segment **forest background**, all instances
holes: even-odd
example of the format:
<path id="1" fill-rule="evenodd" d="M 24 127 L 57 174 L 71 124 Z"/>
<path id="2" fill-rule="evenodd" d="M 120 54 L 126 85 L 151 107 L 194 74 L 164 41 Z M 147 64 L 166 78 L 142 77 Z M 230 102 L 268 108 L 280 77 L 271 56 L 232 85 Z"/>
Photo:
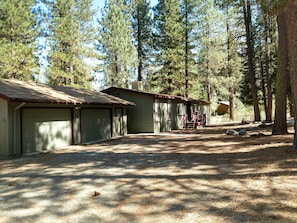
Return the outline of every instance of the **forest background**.
<path id="1" fill-rule="evenodd" d="M 83 0 L 0 0 L 0 78 L 11 78 L 72 87 L 104 89 L 111 86 L 130 87 L 132 82 L 139 81 L 143 83 L 144 89 L 151 92 L 171 94 L 210 101 L 211 113 L 215 112 L 218 100 L 229 101 L 229 120 L 235 120 L 234 111 L 242 112 L 246 105 L 252 106 L 253 121 L 273 121 L 274 106 L 277 123 L 274 133 L 286 133 L 287 106 L 291 115 L 294 115 L 294 92 L 290 91 L 289 80 L 294 84 L 293 67 L 288 66 L 294 57 L 288 51 L 295 49 L 285 37 L 292 37 L 289 24 L 290 18 L 281 15 L 297 6 L 294 0 L 287 0 L 162 0 L 151 2 L 144 0 L 106 0 L 103 5 L 101 1 Z M 265 117 L 261 117 L 262 112 Z"/>

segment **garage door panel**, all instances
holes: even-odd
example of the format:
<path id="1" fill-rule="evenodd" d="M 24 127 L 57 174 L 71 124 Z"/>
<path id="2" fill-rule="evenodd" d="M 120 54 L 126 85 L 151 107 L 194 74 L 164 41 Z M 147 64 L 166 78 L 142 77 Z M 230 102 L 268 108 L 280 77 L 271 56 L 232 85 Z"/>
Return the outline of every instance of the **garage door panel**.
<path id="1" fill-rule="evenodd" d="M 107 139 L 111 137 L 111 122 L 110 113 L 111 113 L 110 109 L 82 109 L 81 112 L 81 125 L 82 143 L 90 142 L 105 139 Z"/>
<path id="2" fill-rule="evenodd" d="M 37 108 L 27 109 L 23 109 L 22 114 L 22 143 L 23 153 L 39 152 L 53 149 L 69 145 L 71 144 L 72 140 L 71 109 L 40 109 Z"/>

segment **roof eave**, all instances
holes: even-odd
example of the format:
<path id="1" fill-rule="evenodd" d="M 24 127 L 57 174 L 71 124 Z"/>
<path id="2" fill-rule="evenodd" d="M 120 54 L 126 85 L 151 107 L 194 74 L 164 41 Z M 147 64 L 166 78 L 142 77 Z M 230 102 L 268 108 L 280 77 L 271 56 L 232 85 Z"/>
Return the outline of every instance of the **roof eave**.
<path id="1" fill-rule="evenodd" d="M 75 102 L 65 101 L 47 100 L 37 100 L 31 99 L 15 98 L 1 97 L 5 100 L 9 102 L 20 102 L 33 103 L 50 104 L 70 105 L 95 105 L 97 106 L 102 105 L 119 106 L 135 106 L 135 104 L 133 103 L 109 103 L 89 102 Z"/>

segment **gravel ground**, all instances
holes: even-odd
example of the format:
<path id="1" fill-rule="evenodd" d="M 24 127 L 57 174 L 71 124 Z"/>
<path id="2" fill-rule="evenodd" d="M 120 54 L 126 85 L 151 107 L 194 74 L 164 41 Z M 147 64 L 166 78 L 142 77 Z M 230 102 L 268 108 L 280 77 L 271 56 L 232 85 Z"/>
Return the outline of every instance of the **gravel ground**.
<path id="1" fill-rule="evenodd" d="M 87 146 L 73 146 L 46 154 L 33 155 L 0 161 L 0 223 L 23 222 L 87 222 L 185 222 L 229 222 L 297 222 L 297 166 L 297 152 L 290 149 L 293 136 L 289 134 L 284 136 L 269 136 L 269 130 L 249 129 L 247 136 L 229 136 L 224 133 L 229 127 L 209 127 L 193 130 L 176 131 L 169 134 L 152 135 L 148 134 L 131 135 L 118 139 Z M 251 137 L 252 133 L 265 132 L 261 137 Z"/>

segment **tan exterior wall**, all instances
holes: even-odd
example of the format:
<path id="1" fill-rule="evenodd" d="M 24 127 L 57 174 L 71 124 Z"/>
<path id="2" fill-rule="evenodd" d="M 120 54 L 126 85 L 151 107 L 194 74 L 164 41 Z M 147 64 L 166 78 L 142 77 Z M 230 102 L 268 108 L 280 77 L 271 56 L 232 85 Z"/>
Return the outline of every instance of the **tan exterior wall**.
<path id="1" fill-rule="evenodd" d="M 183 129 L 183 123 L 184 115 L 186 115 L 186 104 L 181 102 L 173 101 L 172 102 L 171 112 L 172 114 L 172 129 L 175 130 L 179 129 Z"/>
<path id="2" fill-rule="evenodd" d="M 172 121 L 172 108 L 171 101 L 166 99 L 156 99 L 155 102 L 154 106 L 155 114 L 155 132 L 164 132 L 171 131 Z"/>
<path id="3" fill-rule="evenodd" d="M 198 112 L 198 114 L 206 114 L 206 123 L 209 123 L 210 121 L 209 106 L 206 105 L 192 104 L 192 115 L 196 112 Z"/>

